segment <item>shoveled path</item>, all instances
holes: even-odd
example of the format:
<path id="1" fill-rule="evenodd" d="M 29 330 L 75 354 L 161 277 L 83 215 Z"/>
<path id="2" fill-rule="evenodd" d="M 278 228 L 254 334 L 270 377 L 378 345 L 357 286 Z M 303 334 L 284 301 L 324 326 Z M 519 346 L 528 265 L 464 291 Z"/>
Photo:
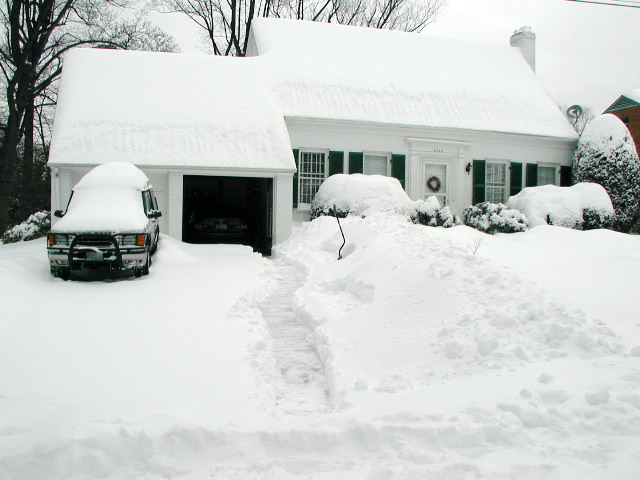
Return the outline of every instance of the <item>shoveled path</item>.
<path id="1" fill-rule="evenodd" d="M 259 305 L 274 341 L 273 349 L 276 360 L 277 375 L 276 380 L 276 397 L 278 406 L 287 414 L 298 415 L 306 415 L 328 411 L 328 387 L 323 365 L 316 350 L 311 329 L 298 319 L 292 308 L 293 295 L 303 284 L 304 274 L 294 267 L 280 261 L 273 261 L 279 276 L 278 286 L 275 291 Z"/>

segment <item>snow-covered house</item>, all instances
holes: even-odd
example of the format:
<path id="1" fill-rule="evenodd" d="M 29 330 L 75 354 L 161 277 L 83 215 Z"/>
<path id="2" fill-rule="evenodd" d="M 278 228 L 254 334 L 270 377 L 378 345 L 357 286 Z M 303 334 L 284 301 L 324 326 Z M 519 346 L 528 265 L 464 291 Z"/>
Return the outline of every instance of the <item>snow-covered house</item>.
<path id="1" fill-rule="evenodd" d="M 180 239 L 191 211 L 200 202 L 216 203 L 247 215 L 263 225 L 267 243 L 288 237 L 293 219 L 305 220 L 314 193 L 325 178 L 336 173 L 382 174 L 397 177 L 413 200 L 434 195 L 458 214 L 468 205 L 482 200 L 503 201 L 526 185 L 559 184 L 568 177 L 577 136 L 535 75 L 535 35 L 527 28 L 516 31 L 509 47 L 438 38 L 427 35 L 278 19 L 258 19 L 253 22 L 247 59 L 82 49 L 69 53 L 65 60 L 50 159 L 53 172 L 52 209 L 62 208 L 74 181 L 92 165 L 113 160 L 128 160 L 142 168 L 152 181 L 165 213 L 163 231 Z"/>

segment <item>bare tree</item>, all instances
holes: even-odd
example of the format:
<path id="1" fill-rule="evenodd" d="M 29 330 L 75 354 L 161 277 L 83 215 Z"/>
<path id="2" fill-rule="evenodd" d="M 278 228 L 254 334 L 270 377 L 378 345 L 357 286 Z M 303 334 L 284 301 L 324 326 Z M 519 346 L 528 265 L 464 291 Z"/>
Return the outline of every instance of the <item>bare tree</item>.
<path id="1" fill-rule="evenodd" d="M 376 28 L 418 32 L 434 20 L 445 4 L 447 0 L 151 0 L 151 6 L 165 13 L 183 13 L 199 26 L 214 54 L 241 56 L 245 55 L 251 23 L 255 17 L 276 17 L 364 26 Z"/>
<path id="2" fill-rule="evenodd" d="M 558 106 L 566 118 L 576 131 L 578 134 L 582 134 L 586 126 L 598 116 L 593 110 L 590 106 L 582 107 L 581 108 L 582 113 L 578 117 L 574 117 L 569 115 L 569 107 L 564 104 L 559 104 Z"/>
<path id="3" fill-rule="evenodd" d="M 31 182 L 42 180 L 47 148 L 45 140 L 48 109 L 55 101 L 54 85 L 62 70 L 62 57 L 65 52 L 74 47 L 85 45 L 98 45 L 113 48 L 144 48 L 173 51 L 178 47 L 170 37 L 148 23 L 141 16 L 121 20 L 115 9 L 124 5 L 111 0 L 4 0 L 0 7 L 0 64 L 6 109 L 4 131 L 0 151 L 0 232 L 8 227 L 11 201 L 32 195 Z M 36 151 L 36 140 L 43 142 Z"/>

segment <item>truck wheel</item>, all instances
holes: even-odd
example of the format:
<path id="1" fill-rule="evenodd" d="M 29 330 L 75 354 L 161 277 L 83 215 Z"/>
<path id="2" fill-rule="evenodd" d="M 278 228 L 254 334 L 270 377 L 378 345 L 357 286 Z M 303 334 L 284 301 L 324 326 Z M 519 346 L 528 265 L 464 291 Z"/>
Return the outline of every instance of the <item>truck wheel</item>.
<path id="1" fill-rule="evenodd" d="M 60 278 L 65 281 L 69 280 L 70 274 L 70 269 L 67 267 L 59 267 L 56 276 Z"/>
<path id="2" fill-rule="evenodd" d="M 147 252 L 146 261 L 142 268 L 142 273 L 143 275 L 147 275 L 149 274 L 149 270 L 152 260 L 151 262 L 151 257 L 149 252 Z"/>
<path id="3" fill-rule="evenodd" d="M 151 251 L 150 250 L 151 255 L 155 254 L 155 253 L 157 250 L 159 238 L 159 231 L 157 231 L 155 235 L 154 240 L 152 244 Z"/>

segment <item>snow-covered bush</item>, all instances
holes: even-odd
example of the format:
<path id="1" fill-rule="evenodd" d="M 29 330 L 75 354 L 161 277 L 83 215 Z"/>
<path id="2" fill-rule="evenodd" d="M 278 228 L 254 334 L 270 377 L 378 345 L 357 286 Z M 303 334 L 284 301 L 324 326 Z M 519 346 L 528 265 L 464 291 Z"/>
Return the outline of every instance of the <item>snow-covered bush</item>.
<path id="1" fill-rule="evenodd" d="M 514 233 L 526 231 L 528 223 L 526 216 L 516 209 L 512 209 L 501 203 L 482 202 L 468 207 L 463 211 L 464 221 L 466 225 L 486 233 L 492 234 L 497 233 Z"/>
<path id="2" fill-rule="evenodd" d="M 593 182 L 602 185 L 609 195 L 615 209 L 615 215 L 613 229 L 628 233 L 637 222 L 640 216 L 640 161 L 632 138 L 623 122 L 613 114 L 606 114 L 598 117 L 586 127 L 579 139 L 574 158 L 572 172 L 573 182 Z"/>
<path id="3" fill-rule="evenodd" d="M 425 201 L 420 200 L 415 203 L 415 212 L 412 216 L 412 222 L 428 226 L 441 227 L 447 228 L 462 224 L 458 216 L 452 214 L 448 206 L 442 207 L 435 196 L 431 196 Z"/>
<path id="4" fill-rule="evenodd" d="M 337 174 L 329 177 L 321 185 L 312 202 L 310 216 L 312 220 L 323 215 L 331 216 L 335 204 L 338 216 L 342 218 L 351 215 L 366 216 L 382 212 L 394 212 L 409 217 L 414 210 L 414 203 L 408 196 L 396 178 L 377 175 L 351 174 Z"/>
<path id="5" fill-rule="evenodd" d="M 50 228 L 50 224 L 51 216 L 49 211 L 41 211 L 32 215 L 25 221 L 7 230 L 3 235 L 0 241 L 5 244 L 14 243 L 21 241 L 31 240 L 45 236 L 48 232 Z"/>
<path id="6" fill-rule="evenodd" d="M 612 229 L 615 217 L 614 213 L 590 208 L 585 208 L 583 211 L 583 230 L 606 229 Z"/>
<path id="7" fill-rule="evenodd" d="M 518 194 L 509 198 L 507 203 L 509 207 L 523 212 L 532 227 L 546 224 L 581 230 L 585 227 L 585 210 L 589 210 L 587 228 L 606 228 L 608 218 L 612 218 L 614 212 L 611 200 L 606 191 L 601 185 L 594 183 L 580 183 L 570 187 L 560 187 L 552 185 L 525 188 Z"/>

